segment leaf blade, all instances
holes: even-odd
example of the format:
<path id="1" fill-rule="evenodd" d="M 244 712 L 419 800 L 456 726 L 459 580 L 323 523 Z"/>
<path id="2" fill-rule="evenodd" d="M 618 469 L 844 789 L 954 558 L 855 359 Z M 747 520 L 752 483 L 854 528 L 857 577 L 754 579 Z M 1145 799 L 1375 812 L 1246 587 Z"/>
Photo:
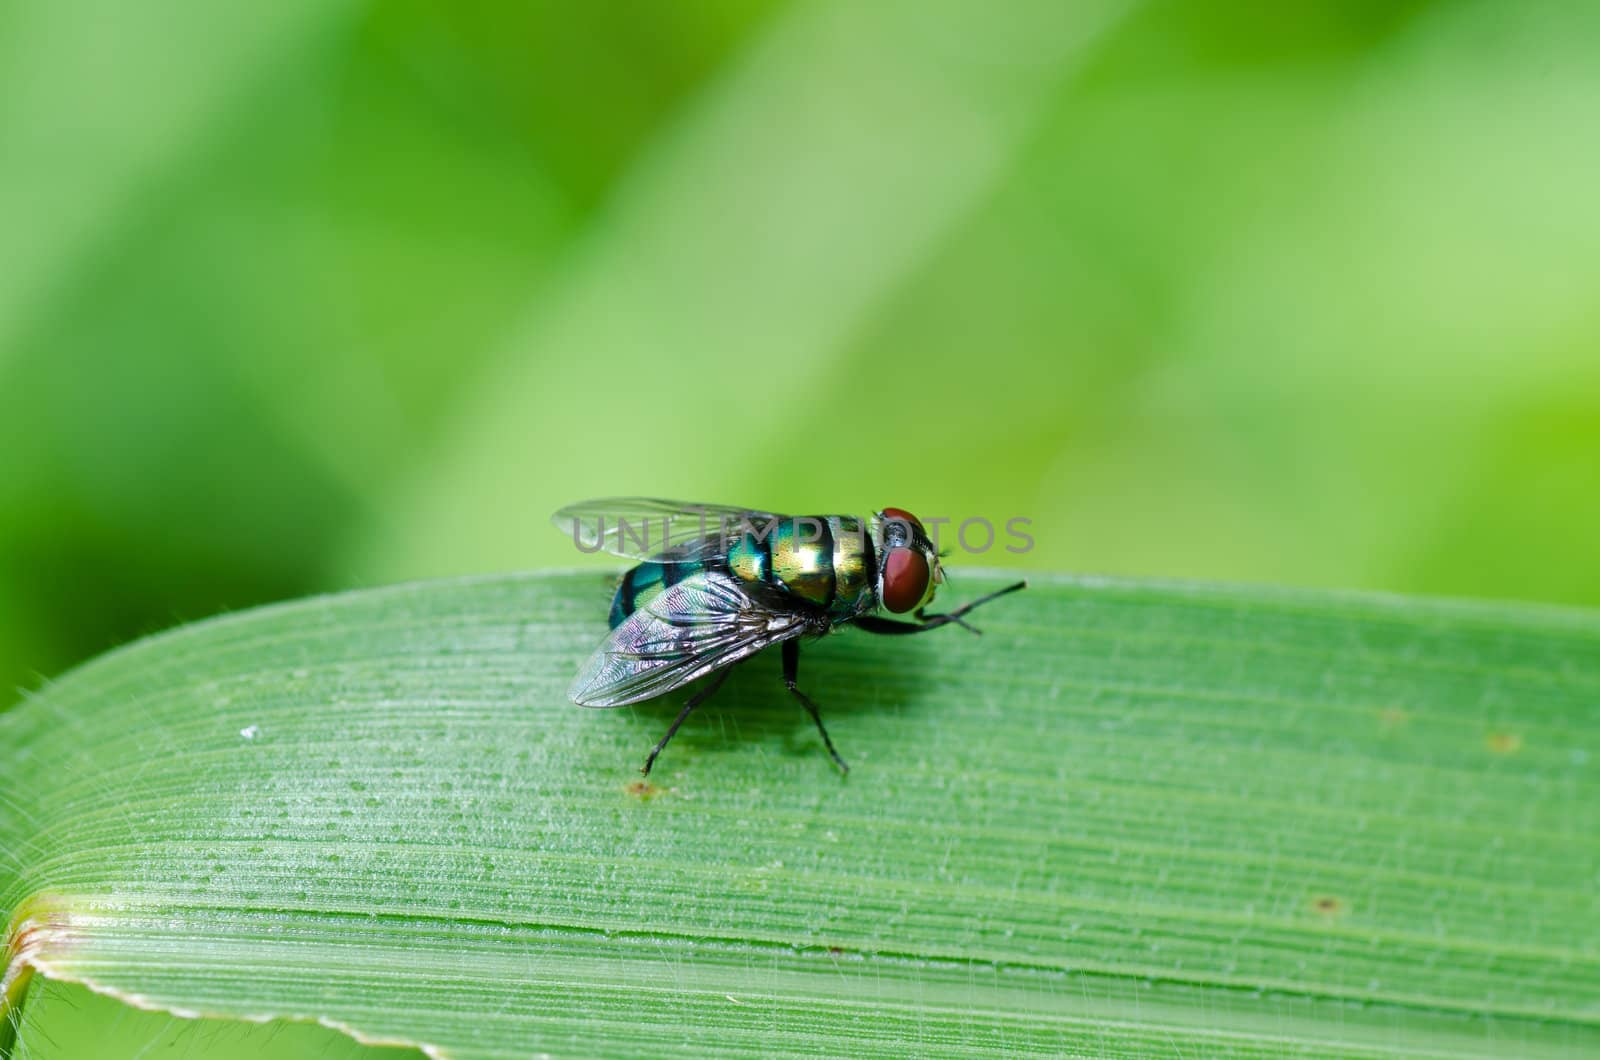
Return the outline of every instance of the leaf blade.
<path id="1" fill-rule="evenodd" d="M 604 576 L 572 574 L 427 583 L 261 609 L 153 638 L 89 665 L 0 718 L 10 791 L 34 794 L 0 829 L 15 866 L 0 881 L 7 909 L 42 900 L 58 919 L 36 963 L 50 973 L 190 1012 L 327 1019 L 381 1040 L 426 1043 L 452 1056 L 658 1051 L 881 1053 L 1182 1052 L 1188 1042 L 1222 1054 L 1492 1052 L 1511 1039 L 1528 1055 L 1578 1054 L 1600 1041 L 1595 780 L 1587 763 L 1600 723 L 1600 620 L 1584 612 L 1231 588 L 1048 578 L 984 612 L 982 639 L 952 629 L 905 642 L 847 634 L 809 648 L 801 677 L 856 770 L 840 783 L 765 659 L 745 668 L 684 728 L 645 789 L 631 772 L 677 706 L 586 712 L 563 701 L 566 682 L 603 631 Z M 976 594 L 1000 580 L 963 575 L 961 591 Z"/>

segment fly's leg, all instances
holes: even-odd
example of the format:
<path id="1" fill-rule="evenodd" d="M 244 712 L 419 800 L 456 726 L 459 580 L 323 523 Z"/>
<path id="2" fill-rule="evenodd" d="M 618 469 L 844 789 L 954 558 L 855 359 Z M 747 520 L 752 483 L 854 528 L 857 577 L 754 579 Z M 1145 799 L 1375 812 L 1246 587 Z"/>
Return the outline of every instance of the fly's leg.
<path id="1" fill-rule="evenodd" d="M 934 628 L 949 623 L 956 623 L 977 635 L 982 631 L 964 621 L 964 616 L 980 606 L 1000 597 L 1027 588 L 1027 582 L 1023 580 L 990 593 L 966 604 L 949 613 L 929 615 L 919 608 L 914 616 L 922 623 L 919 629 Z"/>
<path id="2" fill-rule="evenodd" d="M 803 693 L 797 688 L 797 678 L 799 654 L 799 642 L 793 638 L 783 642 L 782 651 L 783 675 L 786 686 L 806 710 L 814 722 L 824 742 L 826 749 L 843 774 L 848 774 L 849 768 L 835 748 L 823 723 L 817 706 Z"/>
<path id="3" fill-rule="evenodd" d="M 650 753 L 640 771 L 642 775 L 648 776 L 656 759 L 692 711 L 712 695 L 726 679 L 731 669 L 731 666 L 717 672 L 710 683 L 695 693 L 685 704 L 662 738 Z"/>
<path id="4" fill-rule="evenodd" d="M 976 634 L 982 631 L 964 621 L 964 616 L 976 608 L 999 597 L 1026 588 L 1027 582 L 1022 581 L 993 592 L 948 613 L 938 614 L 925 614 L 920 608 L 915 614 L 916 622 L 908 622 L 871 615 L 862 616 L 853 620 L 853 624 L 868 632 L 889 635 L 911 634 L 935 629 L 947 624 L 957 624 Z"/>

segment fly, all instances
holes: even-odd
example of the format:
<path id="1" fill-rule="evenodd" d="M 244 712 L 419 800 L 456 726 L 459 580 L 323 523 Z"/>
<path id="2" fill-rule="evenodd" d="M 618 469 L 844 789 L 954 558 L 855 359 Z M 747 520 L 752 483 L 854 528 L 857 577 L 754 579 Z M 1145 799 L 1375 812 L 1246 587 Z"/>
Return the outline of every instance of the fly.
<path id="1" fill-rule="evenodd" d="M 953 623 L 978 633 L 963 617 L 980 605 L 1026 586 L 1022 580 L 942 615 L 925 612 L 944 576 L 939 557 L 919 520 L 903 509 L 886 508 L 865 520 L 847 516 L 792 516 L 733 507 L 642 498 L 608 498 L 565 507 L 551 521 L 585 551 L 604 551 L 641 561 L 622 576 L 610 608 L 610 635 L 589 659 L 568 692 L 575 704 L 592 707 L 616 707 L 657 697 L 710 674 L 712 679 L 690 697 L 640 769 L 645 776 L 690 713 L 718 689 L 733 665 L 774 644 L 781 644 L 784 684 L 814 722 L 834 763 L 848 772 L 823 723 L 817 706 L 797 685 L 800 642 L 848 625 L 876 634 L 899 635 L 922 632 Z M 880 609 L 912 620 L 881 616 Z"/>

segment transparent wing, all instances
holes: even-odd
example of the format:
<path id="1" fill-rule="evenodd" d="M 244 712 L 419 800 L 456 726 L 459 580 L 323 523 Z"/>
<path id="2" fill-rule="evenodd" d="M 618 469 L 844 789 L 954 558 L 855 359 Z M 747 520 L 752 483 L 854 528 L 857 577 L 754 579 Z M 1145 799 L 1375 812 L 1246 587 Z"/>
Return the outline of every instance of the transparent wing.
<path id="1" fill-rule="evenodd" d="M 664 562 L 696 561 L 715 554 L 722 546 L 724 534 L 733 534 L 743 520 L 761 522 L 787 516 L 732 506 L 635 497 L 593 499 L 565 507 L 553 514 L 551 522 L 583 551 L 603 550 L 626 558 Z"/>
<path id="2" fill-rule="evenodd" d="M 802 616 L 776 611 L 753 597 L 730 574 L 706 569 L 668 588 L 618 626 L 589 660 L 569 690 L 569 697 L 580 705 L 594 707 L 618 706 L 653 698 L 749 656 L 770 645 L 802 634 L 806 627 Z"/>

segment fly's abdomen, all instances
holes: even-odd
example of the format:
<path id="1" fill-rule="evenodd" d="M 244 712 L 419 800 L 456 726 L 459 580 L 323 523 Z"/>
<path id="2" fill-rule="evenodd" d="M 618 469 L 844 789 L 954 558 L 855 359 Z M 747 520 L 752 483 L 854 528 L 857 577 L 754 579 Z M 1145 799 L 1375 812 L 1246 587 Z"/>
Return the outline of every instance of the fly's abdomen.
<path id="1" fill-rule="evenodd" d="M 615 629 L 639 608 L 647 606 L 665 589 L 703 568 L 700 563 L 683 563 L 663 564 L 647 560 L 624 574 L 615 593 L 609 617 L 610 628 Z"/>

